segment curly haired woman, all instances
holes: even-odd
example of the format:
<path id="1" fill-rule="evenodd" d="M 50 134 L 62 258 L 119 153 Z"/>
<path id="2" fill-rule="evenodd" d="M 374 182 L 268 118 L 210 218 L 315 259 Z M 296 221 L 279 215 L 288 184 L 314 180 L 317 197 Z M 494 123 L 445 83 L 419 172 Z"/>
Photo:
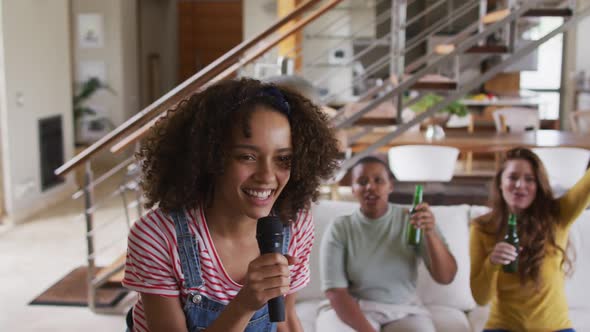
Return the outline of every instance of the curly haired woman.
<path id="1" fill-rule="evenodd" d="M 590 171 L 587 171 L 583 178 L 562 197 L 555 199 L 551 190 L 545 168 L 540 160 L 531 150 L 524 148 L 516 148 L 507 152 L 506 159 L 494 178 L 491 212 L 477 219 L 472 223 L 470 244 L 471 262 L 471 289 L 477 303 L 483 305 L 491 301 L 491 312 L 484 331 L 574 331 L 568 316 L 568 307 L 565 296 L 564 285 L 565 270 L 569 262 L 566 252 L 569 228 L 590 202 Z M 507 229 L 507 220 L 510 213 L 516 214 L 518 222 L 518 232 L 521 248 L 516 248 L 502 241 Z M 501 270 L 501 266 L 514 261 L 518 255 L 518 273 L 506 273 Z"/>
<path id="2" fill-rule="evenodd" d="M 317 198 L 320 180 L 330 177 L 338 163 L 337 143 L 323 113 L 308 100 L 296 93 L 277 86 L 250 79 L 240 79 L 221 82 L 191 96 L 159 121 L 142 146 L 138 155 L 142 163 L 142 184 L 150 211 L 134 224 L 129 234 L 124 286 L 140 293 L 139 299 L 133 310 L 133 331 L 240 331 L 303 331 L 294 307 L 296 292 L 308 284 L 310 276 L 308 262 L 314 235 L 309 204 Z M 284 224 L 285 242 L 282 249 L 284 254 L 260 254 L 256 238 L 256 220 L 270 214 L 279 215 Z M 266 301 L 285 294 L 285 322 L 272 324 L 269 320 Z"/>

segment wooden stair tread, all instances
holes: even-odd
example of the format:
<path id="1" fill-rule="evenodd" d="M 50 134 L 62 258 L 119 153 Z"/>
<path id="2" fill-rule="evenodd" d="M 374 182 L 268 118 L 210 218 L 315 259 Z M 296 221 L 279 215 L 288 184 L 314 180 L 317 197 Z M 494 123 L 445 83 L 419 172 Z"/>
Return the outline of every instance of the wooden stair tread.
<path id="1" fill-rule="evenodd" d="M 503 54 L 509 52 L 508 46 L 504 45 L 475 45 L 465 51 L 465 53 L 469 53 L 471 54 L 476 53 L 481 54 L 485 53 L 490 54 Z M 434 52 L 439 55 L 443 55 L 451 53 L 455 48 L 455 46 L 451 44 L 441 44 L 434 47 Z"/>
<path id="2" fill-rule="evenodd" d="M 457 82 L 450 80 L 431 80 L 427 78 L 423 78 L 416 83 L 410 88 L 420 90 L 453 90 L 457 88 Z"/>
<path id="3" fill-rule="evenodd" d="M 569 17 L 573 16 L 573 10 L 570 8 L 535 8 L 529 10 L 523 14 L 523 17 Z M 501 20 L 510 14 L 510 10 L 506 9 L 502 9 L 500 10 L 494 11 L 487 14 L 481 19 L 484 24 L 491 24 Z"/>
<path id="4" fill-rule="evenodd" d="M 466 53 L 496 53 L 501 54 L 510 52 L 508 46 L 504 45 L 476 45 L 466 50 Z"/>
<path id="5" fill-rule="evenodd" d="M 121 255 L 114 261 L 108 266 L 104 267 L 105 268 L 100 269 L 97 275 L 101 275 L 109 272 L 112 271 L 117 268 L 121 265 L 124 265 L 126 260 L 126 255 L 125 253 Z M 121 285 L 122 281 L 124 278 L 124 269 L 122 269 L 122 270 L 111 276 L 106 283 L 106 284 L 111 285 Z"/>
<path id="6" fill-rule="evenodd" d="M 499 10 L 487 13 L 482 19 L 483 24 L 491 24 L 501 20 L 510 14 L 510 11 L 507 9 L 501 9 L 503 10 Z"/>
<path id="7" fill-rule="evenodd" d="M 522 16 L 531 17 L 569 17 L 573 16 L 573 10 L 569 8 L 537 8 L 529 10 Z"/>
<path id="8" fill-rule="evenodd" d="M 412 85 L 411 89 L 422 90 L 453 90 L 457 88 L 457 82 L 447 77 L 441 75 L 435 74 L 426 75 L 413 85 Z"/>
<path id="9" fill-rule="evenodd" d="M 356 126 L 389 126 L 396 125 L 397 123 L 397 119 L 393 117 L 363 117 L 353 123 Z"/>

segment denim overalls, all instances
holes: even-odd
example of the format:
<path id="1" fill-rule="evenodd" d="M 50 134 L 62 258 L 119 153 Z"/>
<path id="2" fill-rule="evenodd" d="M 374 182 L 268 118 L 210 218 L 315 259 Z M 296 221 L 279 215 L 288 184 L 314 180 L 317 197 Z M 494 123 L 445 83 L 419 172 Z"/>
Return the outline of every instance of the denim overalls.
<path id="1" fill-rule="evenodd" d="M 183 286 L 186 289 L 195 288 L 201 286 L 204 282 L 201 276 L 201 272 L 196 240 L 189 229 L 189 221 L 183 209 L 182 211 L 169 213 L 174 221 L 177 236 L 178 248 L 182 269 L 185 279 Z M 225 305 L 210 299 L 203 295 L 193 291 L 189 291 L 189 294 L 185 302 L 183 310 L 185 314 L 187 326 L 190 332 L 203 330 L 211 324 L 218 316 L 225 307 Z M 276 332 L 276 324 L 269 321 L 268 309 L 265 305 L 255 313 L 244 330 L 246 332 Z M 286 255 L 291 235 L 290 227 L 286 226 L 283 231 L 284 237 L 282 253 Z"/>

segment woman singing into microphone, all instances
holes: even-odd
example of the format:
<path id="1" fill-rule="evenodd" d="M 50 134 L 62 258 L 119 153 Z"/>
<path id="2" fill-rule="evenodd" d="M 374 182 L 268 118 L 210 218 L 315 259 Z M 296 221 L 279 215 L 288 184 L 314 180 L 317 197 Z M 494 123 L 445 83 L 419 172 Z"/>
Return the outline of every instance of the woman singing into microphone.
<path id="1" fill-rule="evenodd" d="M 133 331 L 236 331 L 303 331 L 294 309 L 295 294 L 310 281 L 308 261 L 313 239 L 313 224 L 309 210 L 311 202 L 316 199 L 321 179 L 330 177 L 337 164 L 337 143 L 323 113 L 308 100 L 296 93 L 280 87 L 248 79 L 221 82 L 184 100 L 157 123 L 138 153 L 142 166 L 142 186 L 150 211 L 134 224 L 129 234 L 124 286 L 139 293 L 139 299 L 132 312 Z M 285 226 L 283 255 L 277 253 L 261 255 L 256 238 L 256 220 L 270 214 L 278 215 Z M 271 323 L 268 317 L 267 300 L 285 294 L 285 323 Z"/>

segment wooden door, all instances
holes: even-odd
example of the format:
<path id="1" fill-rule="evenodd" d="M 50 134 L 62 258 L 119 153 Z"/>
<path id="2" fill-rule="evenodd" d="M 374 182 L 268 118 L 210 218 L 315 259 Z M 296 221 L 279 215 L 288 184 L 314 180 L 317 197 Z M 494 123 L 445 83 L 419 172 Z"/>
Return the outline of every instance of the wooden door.
<path id="1" fill-rule="evenodd" d="M 178 5 L 178 23 L 179 65 L 178 79 L 182 82 L 240 43 L 243 39 L 242 0 L 179 0 Z"/>

